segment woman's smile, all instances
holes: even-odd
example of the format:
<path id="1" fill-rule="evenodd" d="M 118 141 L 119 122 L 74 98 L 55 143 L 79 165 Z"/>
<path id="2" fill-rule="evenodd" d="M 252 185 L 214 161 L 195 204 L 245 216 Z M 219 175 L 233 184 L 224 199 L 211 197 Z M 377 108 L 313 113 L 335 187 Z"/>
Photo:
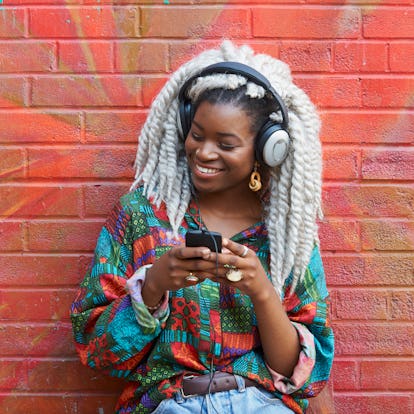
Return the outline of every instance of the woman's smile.
<path id="1" fill-rule="evenodd" d="M 194 165 L 195 169 L 195 172 L 201 173 L 199 175 L 205 176 L 203 175 L 211 176 L 221 172 L 222 170 L 217 168 L 207 167 L 202 166 L 199 164 L 195 163 Z"/>
<path id="2" fill-rule="evenodd" d="M 187 157 L 191 171 L 193 184 L 200 192 L 219 192 L 237 188 L 242 188 L 248 192 L 248 178 L 253 168 L 254 156 L 253 152 L 254 136 L 251 131 L 251 123 L 249 118 L 243 110 L 231 104 L 212 104 L 208 102 L 202 102 L 196 111 L 192 126 L 185 143 Z"/>

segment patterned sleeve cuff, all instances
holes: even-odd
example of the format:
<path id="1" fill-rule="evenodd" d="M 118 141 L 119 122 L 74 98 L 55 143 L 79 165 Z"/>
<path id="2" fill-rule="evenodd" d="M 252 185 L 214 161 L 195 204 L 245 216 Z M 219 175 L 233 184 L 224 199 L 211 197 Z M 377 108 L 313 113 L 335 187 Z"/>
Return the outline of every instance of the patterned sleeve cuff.
<path id="1" fill-rule="evenodd" d="M 271 369 L 267 363 L 266 365 L 272 377 L 276 390 L 277 390 L 285 394 L 291 394 L 299 389 L 303 386 L 310 376 L 315 364 L 316 355 L 314 337 L 307 328 L 307 327 L 299 323 L 291 322 L 296 329 L 299 337 L 301 348 L 297 365 L 295 367 L 292 376 L 288 378 Z"/>
<path id="2" fill-rule="evenodd" d="M 131 278 L 127 282 L 126 287 L 131 298 L 131 302 L 138 322 L 141 326 L 146 327 L 151 330 L 157 327 L 161 323 L 165 322 L 169 315 L 168 296 L 168 292 L 165 293 L 159 307 L 152 313 L 148 309 L 145 304 L 142 297 L 142 286 L 144 285 L 147 269 L 153 265 L 149 264 L 143 266 L 137 270 Z"/>

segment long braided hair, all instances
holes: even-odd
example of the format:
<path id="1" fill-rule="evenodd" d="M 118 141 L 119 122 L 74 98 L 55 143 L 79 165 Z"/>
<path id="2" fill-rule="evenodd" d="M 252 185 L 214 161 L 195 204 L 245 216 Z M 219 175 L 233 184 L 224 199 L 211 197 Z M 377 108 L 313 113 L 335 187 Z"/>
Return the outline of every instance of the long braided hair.
<path id="1" fill-rule="evenodd" d="M 314 246 L 318 241 L 317 217 L 322 215 L 321 208 L 321 147 L 319 139 L 320 120 L 314 106 L 306 94 L 293 83 L 289 67 L 279 60 L 264 54 L 255 54 L 249 46 L 236 47 L 231 41 L 224 41 L 219 48 L 205 51 L 183 65 L 172 75 L 153 102 L 149 114 L 140 134 L 135 164 L 136 170 L 135 180 L 131 189 L 143 184 L 145 194 L 158 205 L 164 201 L 174 233 L 177 234 L 191 197 L 191 181 L 184 149 L 184 142 L 179 136 L 177 127 L 178 93 L 187 79 L 199 72 L 206 66 L 223 61 L 237 61 L 250 66 L 263 74 L 269 81 L 284 101 L 289 115 L 289 125 L 288 130 L 291 142 L 288 156 L 280 167 L 268 168 L 269 180 L 266 201 L 263 206 L 270 247 L 270 271 L 273 285 L 281 294 L 283 285 L 292 272 L 293 284 L 291 292 L 305 272 Z M 249 81 L 242 76 L 233 74 L 214 74 L 195 79 L 187 93 L 194 103 L 202 101 L 206 91 L 219 89 L 232 90 L 243 88 L 245 94 L 254 99 L 264 99 L 265 93 L 263 88 Z M 276 112 L 269 116 L 276 120 L 280 120 L 280 115 Z"/>

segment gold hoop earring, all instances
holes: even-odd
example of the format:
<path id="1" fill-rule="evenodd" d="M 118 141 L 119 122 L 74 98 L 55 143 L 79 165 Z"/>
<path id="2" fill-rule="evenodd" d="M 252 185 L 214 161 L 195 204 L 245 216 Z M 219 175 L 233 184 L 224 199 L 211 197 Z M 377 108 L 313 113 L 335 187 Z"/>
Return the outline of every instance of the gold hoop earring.
<path id="1" fill-rule="evenodd" d="M 259 191 L 262 187 L 261 178 L 260 174 L 257 170 L 258 164 L 259 163 L 255 162 L 254 169 L 250 176 L 249 187 L 253 192 L 255 192 Z"/>

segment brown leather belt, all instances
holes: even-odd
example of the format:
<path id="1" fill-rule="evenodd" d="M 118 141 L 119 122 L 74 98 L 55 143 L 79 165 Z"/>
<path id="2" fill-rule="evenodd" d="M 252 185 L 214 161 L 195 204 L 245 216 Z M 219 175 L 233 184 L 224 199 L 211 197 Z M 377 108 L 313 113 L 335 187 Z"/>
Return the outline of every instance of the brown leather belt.
<path id="1" fill-rule="evenodd" d="M 182 391 L 184 397 L 199 395 L 204 395 L 217 392 L 233 390 L 234 389 L 238 389 L 238 385 L 235 376 L 231 374 L 223 372 L 215 372 L 212 381 L 210 374 L 186 377 L 183 378 Z M 256 382 L 247 378 L 244 378 L 245 387 L 256 386 Z"/>

